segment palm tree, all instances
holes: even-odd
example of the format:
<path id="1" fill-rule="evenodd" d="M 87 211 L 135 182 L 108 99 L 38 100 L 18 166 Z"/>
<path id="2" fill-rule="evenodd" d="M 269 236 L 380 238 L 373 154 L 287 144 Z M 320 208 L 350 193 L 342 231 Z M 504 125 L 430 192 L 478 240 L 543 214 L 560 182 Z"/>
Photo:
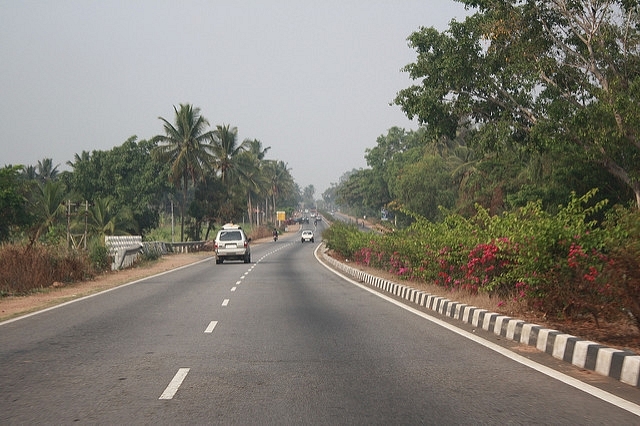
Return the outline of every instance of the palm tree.
<path id="1" fill-rule="evenodd" d="M 211 131 L 205 131 L 209 123 L 200 113 L 200 109 L 187 104 L 181 104 L 178 110 L 174 105 L 175 117 L 175 125 L 162 117 L 158 118 L 163 121 L 165 134 L 155 136 L 152 141 L 160 144 L 152 151 L 160 161 L 164 161 L 170 164 L 170 172 L 169 179 L 175 186 L 182 189 L 183 197 L 180 205 L 181 221 L 181 241 L 184 241 L 184 220 L 188 188 L 190 182 L 194 184 L 199 180 L 203 179 L 214 163 L 213 147 L 210 143 L 213 135 Z"/>
<path id="2" fill-rule="evenodd" d="M 51 158 L 46 158 L 41 161 L 38 161 L 38 165 L 36 167 L 36 172 L 37 176 L 40 181 L 45 182 L 51 180 L 55 180 L 58 176 L 58 165 L 54 167 L 53 163 Z"/>
<path id="3" fill-rule="evenodd" d="M 248 148 L 247 147 L 248 151 L 255 155 L 257 159 L 262 161 L 265 157 L 267 152 L 272 148 L 268 147 L 263 148 L 261 140 L 256 139 L 250 140 L 246 139 L 243 143 L 247 144 Z"/>
<path id="4" fill-rule="evenodd" d="M 100 237 L 102 239 L 107 235 L 129 235 L 129 230 L 134 230 L 138 227 L 128 206 L 116 211 L 115 207 L 114 199 L 110 197 L 96 199 L 93 205 L 89 208 L 88 215 L 88 224 L 89 232 L 94 236 Z"/>
<path id="5" fill-rule="evenodd" d="M 262 165 L 262 161 L 250 151 L 246 151 L 237 156 L 236 173 L 239 185 L 245 192 L 247 199 L 247 209 L 250 224 L 253 224 L 253 200 L 257 198 L 267 190 L 269 183 L 264 172 Z"/>
<path id="6" fill-rule="evenodd" d="M 223 183 L 230 189 L 238 171 L 238 163 L 237 159 L 239 154 L 250 149 L 250 141 L 246 140 L 239 144 L 237 142 L 237 127 L 232 128 L 228 125 L 218 125 L 216 129 L 212 133 L 212 140 L 213 150 L 216 160 L 216 168 Z"/>
<path id="7" fill-rule="evenodd" d="M 90 152 L 86 151 L 83 150 L 81 154 L 74 154 L 74 161 L 67 161 L 67 165 L 75 169 L 81 163 L 90 161 L 91 157 L 91 156 Z"/>
<path id="8" fill-rule="evenodd" d="M 34 244 L 40 237 L 44 231 L 55 225 L 57 221 L 63 217 L 65 212 L 64 201 L 66 194 L 66 187 L 62 182 L 58 181 L 47 180 L 35 185 L 31 200 L 31 208 L 33 216 L 36 218 L 30 241 L 30 246 Z"/>
<path id="9" fill-rule="evenodd" d="M 271 197 L 273 214 L 275 215 L 277 200 L 284 196 L 289 195 L 295 191 L 295 186 L 294 181 L 287 164 L 283 161 L 268 161 L 265 165 L 265 172 L 270 184 L 269 193 Z M 274 218 L 274 224 L 275 222 L 275 217 Z"/>

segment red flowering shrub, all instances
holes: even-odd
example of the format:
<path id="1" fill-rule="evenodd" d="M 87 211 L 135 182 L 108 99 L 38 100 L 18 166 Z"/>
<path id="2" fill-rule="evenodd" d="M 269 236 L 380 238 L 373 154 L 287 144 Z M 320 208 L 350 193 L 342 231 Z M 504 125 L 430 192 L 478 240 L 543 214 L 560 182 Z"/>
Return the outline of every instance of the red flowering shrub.
<path id="1" fill-rule="evenodd" d="M 349 236 L 349 244 L 343 237 L 335 238 L 334 246 L 344 245 L 353 251 L 355 260 L 367 266 L 383 269 L 403 279 L 418 279 L 434 283 L 449 291 L 483 292 L 504 300 L 508 298 L 524 302 L 533 308 L 557 319 L 573 319 L 588 315 L 597 320 L 632 315 L 640 325 L 640 212 L 616 208 L 605 226 L 588 220 L 590 216 L 601 209 L 606 202 L 601 202 L 589 207 L 584 206 L 595 192 L 593 191 L 580 198 L 574 196 L 556 215 L 551 215 L 542 209 L 541 203 L 532 203 L 520 209 L 497 216 L 489 216 L 488 211 L 478 206 L 476 215 L 469 219 L 453 214 L 447 214 L 442 222 L 432 223 L 415 215 L 414 223 L 408 228 L 385 235 Z"/>

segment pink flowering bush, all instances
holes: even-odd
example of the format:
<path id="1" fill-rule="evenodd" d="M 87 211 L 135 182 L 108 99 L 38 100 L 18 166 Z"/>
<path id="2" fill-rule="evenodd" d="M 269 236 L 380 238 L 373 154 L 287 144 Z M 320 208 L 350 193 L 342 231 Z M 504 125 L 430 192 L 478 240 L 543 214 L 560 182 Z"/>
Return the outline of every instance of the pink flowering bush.
<path id="1" fill-rule="evenodd" d="M 545 212 L 540 203 L 534 203 L 499 216 L 490 216 L 487 210 L 476 205 L 477 212 L 471 219 L 449 213 L 442 222 L 433 223 L 414 215 L 415 222 L 405 229 L 384 235 L 362 234 L 355 236 L 349 230 L 350 243 L 340 243 L 349 247 L 355 261 L 364 265 L 389 271 L 401 279 L 415 279 L 437 284 L 448 291 L 463 291 L 473 293 L 485 293 L 501 301 L 510 299 L 524 302 L 532 308 L 556 319 L 571 319 L 588 315 L 595 319 L 620 317 L 632 314 L 640 322 L 640 213 L 621 209 L 604 226 L 588 219 L 605 206 L 605 202 L 587 206 L 595 191 L 580 197 L 574 196 L 555 216 Z"/>

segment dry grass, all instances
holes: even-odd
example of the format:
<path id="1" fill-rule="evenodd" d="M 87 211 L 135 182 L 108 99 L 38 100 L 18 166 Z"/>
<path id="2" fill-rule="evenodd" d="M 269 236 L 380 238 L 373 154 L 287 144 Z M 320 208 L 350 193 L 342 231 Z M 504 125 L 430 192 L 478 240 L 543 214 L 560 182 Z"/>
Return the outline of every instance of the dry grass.
<path id="1" fill-rule="evenodd" d="M 55 282 L 66 283 L 84 280 L 93 276 L 89 259 L 85 253 L 42 245 L 29 246 L 12 244 L 7 244 L 0 247 L 0 296 L 27 294 L 35 290 L 51 287 Z"/>

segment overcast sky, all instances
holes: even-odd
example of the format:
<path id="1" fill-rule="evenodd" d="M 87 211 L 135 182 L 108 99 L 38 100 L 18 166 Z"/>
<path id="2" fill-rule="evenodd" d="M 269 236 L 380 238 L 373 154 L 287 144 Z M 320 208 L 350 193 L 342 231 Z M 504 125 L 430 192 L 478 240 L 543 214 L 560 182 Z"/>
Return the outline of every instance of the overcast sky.
<path id="1" fill-rule="evenodd" d="M 159 115 L 173 122 L 173 106 L 186 102 L 198 107 L 213 127 L 224 123 L 237 127 L 239 140 L 257 139 L 271 148 L 266 158 L 286 161 L 301 188 L 313 183 L 317 197 L 349 169 L 366 167 L 365 149 L 375 147 L 377 138 L 393 126 L 415 129 L 417 124 L 408 120 L 399 107 L 390 105 L 398 91 L 412 84 L 401 68 L 416 59 L 416 53 L 407 46 L 407 37 L 422 26 L 445 30 L 452 19 L 462 20 L 466 13 L 462 5 L 452 0 L 331 0 L 327 1 L 285 0 L 168 1 L 154 0 L 94 1 L 0 0 L 0 148 L 0 165 L 36 165 L 39 160 L 51 157 L 60 170 L 69 169 L 65 164 L 83 151 L 110 150 L 134 135 L 143 140 L 163 132 Z"/>

